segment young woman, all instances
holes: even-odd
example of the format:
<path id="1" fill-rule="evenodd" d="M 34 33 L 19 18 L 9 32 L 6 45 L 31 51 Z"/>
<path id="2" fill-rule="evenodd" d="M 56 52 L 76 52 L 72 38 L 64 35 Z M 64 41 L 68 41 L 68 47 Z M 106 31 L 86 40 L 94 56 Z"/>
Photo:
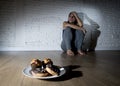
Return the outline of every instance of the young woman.
<path id="1" fill-rule="evenodd" d="M 64 21 L 63 24 L 63 34 L 62 35 L 63 39 L 61 44 L 61 48 L 68 54 L 66 55 L 73 56 L 74 56 L 75 51 L 76 52 L 80 55 L 84 55 L 84 51 L 83 53 L 81 48 L 84 37 L 85 32 L 86 32 L 84 28 L 83 27 L 82 21 L 81 21 L 79 17 L 78 17 L 76 12 L 70 12 L 68 16 L 68 21 Z"/>

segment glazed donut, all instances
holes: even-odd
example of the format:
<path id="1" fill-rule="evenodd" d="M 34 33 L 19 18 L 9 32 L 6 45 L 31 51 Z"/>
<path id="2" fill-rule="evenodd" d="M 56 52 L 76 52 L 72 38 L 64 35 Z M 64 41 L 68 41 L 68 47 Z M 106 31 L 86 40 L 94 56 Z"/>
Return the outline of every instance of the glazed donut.
<path id="1" fill-rule="evenodd" d="M 31 66 L 31 71 L 30 71 L 33 76 L 38 77 L 43 77 L 50 76 L 53 75 L 51 76 L 57 75 L 58 76 L 60 72 L 60 70 L 58 66 L 53 65 L 53 63 L 51 59 L 47 58 L 46 58 L 42 61 L 38 59 L 34 59 L 30 62 Z"/>
<path id="2" fill-rule="evenodd" d="M 41 72 L 31 71 L 32 75 L 36 77 L 44 77 L 49 76 L 49 73 L 45 72 L 43 73 Z"/>
<path id="3" fill-rule="evenodd" d="M 45 65 L 46 63 L 46 65 L 49 64 L 53 65 L 53 63 L 51 59 L 47 58 L 46 57 L 43 61 Z"/>
<path id="4" fill-rule="evenodd" d="M 55 76 L 53 75 L 57 75 L 58 76 L 60 72 L 59 67 L 53 65 L 52 67 L 46 67 L 46 71 L 52 75 Z"/>
<path id="5" fill-rule="evenodd" d="M 29 63 L 32 64 L 36 64 L 36 66 L 41 66 L 42 64 L 42 62 L 38 59 L 34 59 Z"/>
<path id="6" fill-rule="evenodd" d="M 46 67 L 46 71 L 50 74 L 54 76 L 54 75 L 58 75 L 59 74 L 51 69 L 52 68 Z"/>

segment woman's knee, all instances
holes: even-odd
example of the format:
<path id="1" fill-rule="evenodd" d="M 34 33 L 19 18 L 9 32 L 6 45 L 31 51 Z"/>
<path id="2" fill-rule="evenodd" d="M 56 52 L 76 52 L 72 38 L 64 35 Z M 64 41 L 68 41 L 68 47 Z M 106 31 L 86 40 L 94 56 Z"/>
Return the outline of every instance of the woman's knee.
<path id="1" fill-rule="evenodd" d="M 63 32 L 63 38 L 69 37 L 67 38 L 71 39 L 72 37 L 72 33 L 71 28 L 68 27 L 64 29 Z"/>
<path id="2" fill-rule="evenodd" d="M 63 31 L 66 32 L 71 32 L 71 28 L 70 27 L 66 27 Z"/>
<path id="3" fill-rule="evenodd" d="M 76 30 L 76 35 L 79 35 L 84 37 L 84 34 L 82 30 Z"/>

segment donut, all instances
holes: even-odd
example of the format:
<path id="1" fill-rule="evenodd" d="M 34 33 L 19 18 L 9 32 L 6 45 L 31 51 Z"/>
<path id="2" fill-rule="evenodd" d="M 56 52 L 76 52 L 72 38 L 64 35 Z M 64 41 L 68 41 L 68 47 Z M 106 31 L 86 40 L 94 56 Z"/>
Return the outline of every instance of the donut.
<path id="1" fill-rule="evenodd" d="M 45 77 L 49 75 L 51 75 L 45 70 L 46 69 L 41 66 L 37 66 L 37 65 L 33 63 L 32 65 L 31 63 L 31 69 L 32 67 L 31 73 L 33 76 L 38 77 Z"/>
<path id="2" fill-rule="evenodd" d="M 60 72 L 59 67 L 54 65 L 53 64 L 52 60 L 48 58 L 46 58 L 42 61 L 38 59 L 34 59 L 30 62 L 31 66 L 31 74 L 36 77 L 42 77 L 51 76 L 49 75 L 53 76 L 57 75 L 58 76 Z"/>
<path id="3" fill-rule="evenodd" d="M 60 72 L 59 68 L 58 67 L 53 65 L 52 67 L 46 67 L 46 71 L 50 74 L 54 76 L 55 75 L 57 75 L 58 76 Z"/>
<path id="4" fill-rule="evenodd" d="M 51 59 L 47 58 L 46 58 L 42 61 L 44 61 L 44 64 L 49 64 L 53 65 L 53 63 Z"/>
<path id="5" fill-rule="evenodd" d="M 36 66 L 41 66 L 42 64 L 42 62 L 38 59 L 34 59 L 29 63 L 32 64 L 36 64 Z"/>
<path id="6" fill-rule="evenodd" d="M 47 72 L 42 73 L 42 72 L 31 71 L 32 75 L 36 77 L 44 77 L 49 76 L 49 73 Z"/>
<path id="7" fill-rule="evenodd" d="M 52 75 L 55 76 L 53 75 L 57 75 L 59 74 L 51 69 L 52 68 L 46 67 L 46 71 Z"/>

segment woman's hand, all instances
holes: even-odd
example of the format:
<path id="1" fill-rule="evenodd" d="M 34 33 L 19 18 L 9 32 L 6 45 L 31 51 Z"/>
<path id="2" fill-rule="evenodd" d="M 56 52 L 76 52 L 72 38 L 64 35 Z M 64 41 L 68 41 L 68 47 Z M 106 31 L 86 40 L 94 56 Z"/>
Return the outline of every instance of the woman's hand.
<path id="1" fill-rule="evenodd" d="M 73 11 L 72 13 L 76 18 L 77 16 L 77 12 Z"/>
<path id="2" fill-rule="evenodd" d="M 65 21 L 63 23 L 63 28 L 65 28 L 69 26 L 69 23 Z"/>
<path id="3" fill-rule="evenodd" d="M 82 27 L 81 30 L 82 30 L 85 35 L 87 31 Z"/>
<path id="4" fill-rule="evenodd" d="M 77 12 L 73 11 L 72 12 L 72 13 L 75 17 L 79 26 L 82 27 L 83 27 L 83 23 L 81 19 L 79 18 Z"/>

